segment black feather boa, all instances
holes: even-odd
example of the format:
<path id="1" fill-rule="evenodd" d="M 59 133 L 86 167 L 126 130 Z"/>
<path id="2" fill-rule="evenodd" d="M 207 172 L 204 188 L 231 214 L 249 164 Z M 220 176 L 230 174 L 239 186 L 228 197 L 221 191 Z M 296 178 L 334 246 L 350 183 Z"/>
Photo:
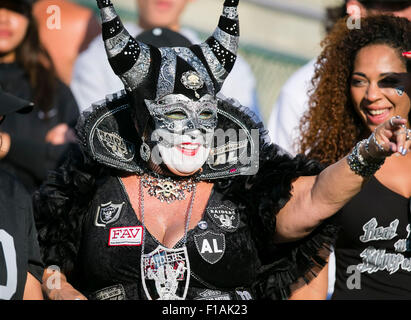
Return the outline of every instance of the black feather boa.
<path id="1" fill-rule="evenodd" d="M 278 245 L 273 242 L 276 223 L 275 215 L 291 198 L 291 183 L 300 176 L 316 175 L 323 169 L 319 164 L 300 155 L 294 158 L 275 145 L 270 143 L 263 126 L 247 109 L 232 106 L 232 101 L 226 101 L 219 105 L 234 115 L 250 128 L 258 128 L 260 132 L 259 172 L 252 176 L 239 176 L 213 181 L 216 189 L 237 204 L 242 218 L 249 224 L 262 264 L 254 289 L 259 299 L 287 299 L 292 291 L 310 281 L 325 264 L 338 231 L 335 225 L 324 223 L 309 236 L 297 242 Z M 49 175 L 48 179 L 34 195 L 34 207 L 39 238 L 43 258 L 45 265 L 58 265 L 67 276 L 73 271 L 81 239 L 82 221 L 89 208 L 90 201 L 100 181 L 113 174 L 113 170 L 92 160 L 75 145 L 64 164 L 57 170 Z M 230 126 L 220 123 L 219 127 Z"/>
<path id="2" fill-rule="evenodd" d="M 82 226 L 82 219 L 87 211 L 90 200 L 96 187 L 96 178 L 104 175 L 105 168 L 94 163 L 89 158 L 85 157 L 77 145 L 73 145 L 65 162 L 55 171 L 51 171 L 46 181 L 33 195 L 33 204 L 37 230 L 43 261 L 47 266 L 56 265 L 60 267 L 63 273 L 69 275 L 73 269 L 80 243 Z"/>

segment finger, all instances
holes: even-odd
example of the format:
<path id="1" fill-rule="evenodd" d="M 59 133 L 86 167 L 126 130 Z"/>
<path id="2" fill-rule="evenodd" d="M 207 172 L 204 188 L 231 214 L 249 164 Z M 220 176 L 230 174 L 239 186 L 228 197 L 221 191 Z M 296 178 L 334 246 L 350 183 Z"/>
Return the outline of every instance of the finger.
<path id="1" fill-rule="evenodd" d="M 401 126 L 406 124 L 407 120 L 402 118 L 399 116 L 394 116 L 384 123 L 384 128 L 388 130 L 393 131 L 397 130 Z"/>
<path id="2" fill-rule="evenodd" d="M 404 124 L 399 129 L 395 131 L 396 140 L 397 150 L 400 154 L 405 155 L 407 151 L 405 144 L 406 144 L 407 138 L 407 129 Z"/>
<path id="3" fill-rule="evenodd" d="M 404 148 L 406 150 L 405 153 L 406 154 L 410 152 L 411 152 L 411 140 L 407 140 L 405 143 Z"/>

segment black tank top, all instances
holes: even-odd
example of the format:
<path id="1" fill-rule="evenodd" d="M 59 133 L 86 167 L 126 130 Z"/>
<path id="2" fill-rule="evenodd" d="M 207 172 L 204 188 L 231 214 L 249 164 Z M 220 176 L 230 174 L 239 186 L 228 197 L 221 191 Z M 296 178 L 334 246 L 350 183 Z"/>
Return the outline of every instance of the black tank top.
<path id="1" fill-rule="evenodd" d="M 410 199 L 403 197 L 383 185 L 373 176 L 361 192 L 355 197 L 337 214 L 336 219 L 342 227 L 335 249 L 336 265 L 336 278 L 334 291 L 332 299 L 411 299 L 411 252 L 407 241 L 410 235 Z"/>

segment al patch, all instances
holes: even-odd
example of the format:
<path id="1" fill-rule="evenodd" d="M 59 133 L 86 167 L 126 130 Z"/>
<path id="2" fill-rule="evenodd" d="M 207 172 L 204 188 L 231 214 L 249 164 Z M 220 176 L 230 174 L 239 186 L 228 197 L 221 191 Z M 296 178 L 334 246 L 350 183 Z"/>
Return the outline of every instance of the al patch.
<path id="1" fill-rule="evenodd" d="M 206 209 L 208 215 L 211 219 L 217 226 L 225 231 L 232 232 L 236 231 L 238 229 L 240 222 L 239 214 L 236 210 L 225 205 L 221 205 L 217 206 L 211 206 Z"/>
<path id="2" fill-rule="evenodd" d="M 225 252 L 226 247 L 224 234 L 220 233 L 215 233 L 211 231 L 208 231 L 198 235 L 194 235 L 194 240 L 198 251 L 202 258 L 210 264 L 214 264 L 218 262 L 223 256 Z"/>
<path id="3" fill-rule="evenodd" d="M 115 204 L 110 201 L 111 202 L 109 202 L 105 204 L 101 204 L 98 208 L 96 214 L 95 222 L 95 226 L 102 227 L 106 227 L 106 225 L 114 222 L 118 220 L 120 216 L 124 203 L 123 201 L 121 204 Z"/>

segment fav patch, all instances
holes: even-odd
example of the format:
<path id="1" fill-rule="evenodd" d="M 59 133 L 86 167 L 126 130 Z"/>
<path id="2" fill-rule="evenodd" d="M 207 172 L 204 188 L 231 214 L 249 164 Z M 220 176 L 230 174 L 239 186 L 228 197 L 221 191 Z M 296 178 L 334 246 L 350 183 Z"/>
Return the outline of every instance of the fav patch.
<path id="1" fill-rule="evenodd" d="M 116 204 L 110 201 L 109 203 L 101 204 L 97 209 L 96 219 L 94 223 L 97 227 L 105 227 L 110 223 L 117 221 L 120 216 L 121 211 L 123 208 L 124 202 L 119 204 Z"/>
<path id="2" fill-rule="evenodd" d="M 216 225 L 222 229 L 226 231 L 231 232 L 235 231 L 238 227 L 240 222 L 239 216 L 235 209 L 229 207 L 225 205 L 219 205 L 221 206 L 209 207 L 206 209 L 209 216 Z"/>
<path id="3" fill-rule="evenodd" d="M 108 246 L 139 246 L 142 244 L 143 234 L 143 226 L 128 226 L 126 227 L 122 227 L 110 228 Z"/>
<path id="4" fill-rule="evenodd" d="M 194 235 L 194 240 L 198 251 L 202 258 L 210 264 L 214 264 L 218 262 L 223 256 L 225 252 L 225 237 L 223 233 L 219 234 L 209 231 L 198 235 Z"/>
<path id="5" fill-rule="evenodd" d="M 122 285 L 118 284 L 118 285 L 111 286 L 97 291 L 95 292 L 91 295 L 93 299 L 100 300 L 126 300 L 126 297 L 124 288 Z"/>
<path id="6" fill-rule="evenodd" d="M 129 162 L 134 158 L 135 154 L 135 148 L 133 144 L 119 136 L 117 133 L 111 133 L 103 131 L 104 130 L 97 129 L 97 136 L 100 142 L 108 152 L 118 159 L 124 161 Z"/>
<path id="7" fill-rule="evenodd" d="M 198 296 L 193 300 L 231 300 L 230 294 L 216 290 L 212 290 L 206 289 L 198 294 Z"/>
<path id="8" fill-rule="evenodd" d="M 124 202 L 120 204 L 115 204 L 110 201 L 109 203 L 103 204 L 100 205 L 97 210 L 95 222 L 95 225 L 101 227 L 106 227 L 106 225 L 114 222 L 118 220 L 120 216 Z"/>

